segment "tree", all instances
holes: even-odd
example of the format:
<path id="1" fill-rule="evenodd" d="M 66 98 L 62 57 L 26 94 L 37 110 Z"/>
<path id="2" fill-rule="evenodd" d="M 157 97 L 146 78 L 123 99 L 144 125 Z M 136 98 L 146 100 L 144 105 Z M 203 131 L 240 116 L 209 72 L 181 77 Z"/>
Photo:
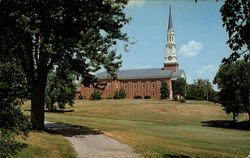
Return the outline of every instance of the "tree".
<path id="1" fill-rule="evenodd" d="M 160 97 L 161 99 L 165 99 L 168 98 L 170 93 L 169 94 L 169 90 L 166 80 L 164 80 L 161 82 L 161 86 L 160 90 L 161 96 Z"/>
<path id="2" fill-rule="evenodd" d="M 63 70 L 64 68 L 81 76 L 84 85 L 88 85 L 93 82 L 96 82 L 96 77 L 92 74 L 104 67 L 113 77 L 117 68 L 121 65 L 120 56 L 117 56 L 115 50 L 110 48 L 119 40 L 128 41 L 127 35 L 120 30 L 129 20 L 123 12 L 124 5 L 127 3 L 127 0 L 62 0 L 46 0 L 42 1 L 34 0 L 1 0 L 0 3 L 0 55 L 7 57 L 14 57 L 19 60 L 27 80 L 27 86 L 31 91 L 31 120 L 33 128 L 39 130 L 44 129 L 44 99 L 48 73 L 56 66 Z"/>
<path id="3" fill-rule="evenodd" d="M 73 79 L 74 79 L 70 73 L 71 72 L 66 71 L 67 72 L 69 73 L 65 74 L 65 71 L 66 70 L 62 71 L 57 70 L 57 71 L 49 73 L 48 78 L 47 86 L 45 92 L 45 104 L 46 108 L 50 111 L 53 111 L 57 109 L 57 107 L 61 109 L 64 109 L 66 105 L 67 104 L 71 106 L 73 106 L 75 94 L 75 84 L 73 83 Z"/>
<path id="4" fill-rule="evenodd" d="M 196 79 L 193 84 L 191 84 L 187 85 L 187 99 L 204 100 L 209 100 L 214 99 L 215 96 L 213 95 L 217 95 L 214 93 L 216 93 L 213 89 L 211 83 L 210 84 L 209 80 L 205 79 Z"/>
<path id="5" fill-rule="evenodd" d="M 227 43 L 232 51 L 233 51 L 229 58 L 227 60 L 226 58 L 222 61 L 225 63 L 229 63 L 237 60 L 241 55 L 245 55 L 245 59 L 249 59 L 250 39 L 249 35 L 250 33 L 250 19 L 249 15 L 250 7 L 250 2 L 247 0 L 225 0 L 224 4 L 221 8 L 220 10 L 222 17 L 223 22 L 223 26 L 225 26 L 228 33 L 229 39 Z"/>
<path id="6" fill-rule="evenodd" d="M 173 92 L 176 97 L 176 95 L 179 96 L 181 99 L 184 95 L 185 97 L 186 89 L 186 80 L 183 78 L 181 77 L 179 78 L 174 82 L 173 87 Z"/>
<path id="7" fill-rule="evenodd" d="M 26 80 L 20 68 L 15 59 L 11 58 L 0 58 L 0 145 L 0 157 L 9 157 L 14 154 L 21 149 L 23 145 L 15 140 L 15 135 L 21 135 L 26 136 L 28 131 L 29 126 L 28 117 L 24 116 L 22 111 L 21 111 L 19 106 L 22 102 L 27 96 Z"/>
<path id="8" fill-rule="evenodd" d="M 220 90 L 219 95 L 221 104 L 224 108 L 227 114 L 232 113 L 233 115 L 233 120 L 236 121 L 236 117 L 237 117 L 239 113 L 246 112 L 247 112 L 249 116 L 249 120 L 250 120 L 250 116 L 249 95 L 249 68 L 250 64 L 249 61 L 241 60 L 235 62 L 221 65 L 214 79 L 214 83 L 218 84 L 217 85 Z"/>

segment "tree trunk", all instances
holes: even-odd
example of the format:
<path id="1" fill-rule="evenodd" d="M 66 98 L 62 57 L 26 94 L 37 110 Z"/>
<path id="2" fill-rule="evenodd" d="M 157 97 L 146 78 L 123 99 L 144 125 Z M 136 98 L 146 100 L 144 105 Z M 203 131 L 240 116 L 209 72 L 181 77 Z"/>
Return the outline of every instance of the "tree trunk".
<path id="1" fill-rule="evenodd" d="M 236 122 L 236 119 L 237 115 L 234 111 L 233 113 L 233 122 Z"/>
<path id="2" fill-rule="evenodd" d="M 43 130 L 44 128 L 44 95 L 41 95 L 45 92 L 44 91 L 41 87 L 37 86 L 38 87 L 34 87 L 34 91 L 32 92 L 31 105 L 31 120 L 33 129 L 38 130 Z"/>
<path id="3" fill-rule="evenodd" d="M 32 89 L 31 106 L 31 121 L 33 129 L 38 130 L 44 130 L 44 123 L 45 119 L 44 115 L 45 109 L 44 111 L 44 106 L 45 92 L 47 80 L 47 75 L 45 72 L 43 75 L 39 75 L 38 79 L 34 82 L 33 81 Z"/>
<path id="4" fill-rule="evenodd" d="M 249 123 L 250 121 L 250 111 L 248 111 Z"/>

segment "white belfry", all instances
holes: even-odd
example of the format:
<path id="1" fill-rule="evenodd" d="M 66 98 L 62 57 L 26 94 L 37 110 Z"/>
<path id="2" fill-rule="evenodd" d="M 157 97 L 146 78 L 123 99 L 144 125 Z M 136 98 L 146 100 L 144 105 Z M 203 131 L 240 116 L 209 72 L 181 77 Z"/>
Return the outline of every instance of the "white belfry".
<path id="1" fill-rule="evenodd" d="M 165 66 L 170 65 L 178 65 L 176 53 L 176 47 L 175 38 L 175 34 L 174 32 L 172 19 L 171 12 L 171 7 L 170 5 L 169 15 L 169 19 L 167 35 L 167 40 L 165 56 L 164 60 L 164 64 Z"/>

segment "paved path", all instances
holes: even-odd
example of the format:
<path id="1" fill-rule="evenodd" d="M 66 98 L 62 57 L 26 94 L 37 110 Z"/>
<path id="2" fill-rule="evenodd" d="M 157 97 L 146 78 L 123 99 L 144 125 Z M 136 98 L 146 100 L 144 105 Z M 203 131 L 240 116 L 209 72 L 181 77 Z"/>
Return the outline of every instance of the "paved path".
<path id="1" fill-rule="evenodd" d="M 49 130 L 53 130 L 58 132 L 62 134 L 68 140 L 73 144 L 73 146 L 77 152 L 79 158 L 143 158 L 142 156 L 136 153 L 132 152 L 131 148 L 127 145 L 126 144 L 122 144 L 116 140 L 113 139 L 109 137 L 105 136 L 100 132 L 91 130 L 85 127 L 74 126 L 65 124 L 59 124 L 51 122 L 45 122 L 45 125 Z"/>

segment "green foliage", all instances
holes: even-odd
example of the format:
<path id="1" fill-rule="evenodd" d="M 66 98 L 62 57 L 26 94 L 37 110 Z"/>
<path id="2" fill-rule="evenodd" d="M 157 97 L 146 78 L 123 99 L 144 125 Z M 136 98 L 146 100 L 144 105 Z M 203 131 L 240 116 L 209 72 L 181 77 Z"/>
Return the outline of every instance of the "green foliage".
<path id="1" fill-rule="evenodd" d="M 98 90 L 93 90 L 95 91 L 91 94 L 90 99 L 91 100 L 100 100 L 102 95 L 102 92 Z"/>
<path id="2" fill-rule="evenodd" d="M 169 94 L 169 90 L 166 80 L 163 80 L 161 84 L 160 92 L 161 94 L 160 98 L 163 99 L 164 99 L 168 98 L 170 93 Z"/>
<path id="3" fill-rule="evenodd" d="M 116 89 L 115 93 L 113 97 L 113 99 L 124 99 L 126 96 L 126 92 L 124 88 L 119 89 L 121 90 Z"/>
<path id="4" fill-rule="evenodd" d="M 57 108 L 64 109 L 66 105 L 67 104 L 71 106 L 73 106 L 75 94 L 75 86 L 73 82 L 73 76 L 72 78 L 69 72 L 66 74 L 60 74 L 65 72 L 55 71 L 57 72 L 52 72 L 48 75 L 47 88 L 46 86 L 45 97 L 45 104 L 46 108 L 50 111 L 53 111 L 57 109 Z M 64 77 L 61 76 L 63 75 Z"/>
<path id="5" fill-rule="evenodd" d="M 232 113 L 233 115 L 233 120 L 235 121 L 238 114 L 243 112 L 247 112 L 249 116 L 249 121 L 250 119 L 250 115 L 249 94 L 249 78 L 250 80 L 249 71 L 249 61 L 241 60 L 235 62 L 234 63 L 222 64 L 214 79 L 214 83 L 218 84 L 217 85 L 220 90 L 219 95 L 219 100 L 224 108 L 227 114 Z"/>
<path id="6" fill-rule="evenodd" d="M 184 78 L 181 77 L 177 79 L 173 84 L 173 92 L 175 97 L 176 95 L 180 96 L 180 98 L 184 97 L 186 92 L 186 84 L 187 86 L 186 81 Z"/>
<path id="7" fill-rule="evenodd" d="M 120 40 L 128 42 L 128 37 L 122 30 L 123 26 L 128 23 L 129 19 L 125 16 L 124 7 L 127 3 L 127 0 L 119 0 L 115 1 L 107 0 L 52 0 L 45 0 L 41 1 L 33 0 L 28 1 L 20 0 L 0 0 L 0 7 L 1 12 L 0 17 L 0 48 L 1 56 L 10 57 L 15 57 L 21 60 L 21 65 L 27 80 L 28 87 L 31 87 L 31 98 L 32 102 L 31 111 L 32 112 L 31 119 L 33 128 L 40 130 L 44 128 L 44 102 L 46 85 L 48 73 L 55 67 L 68 70 L 81 76 L 83 84 L 88 85 L 96 81 L 94 73 L 104 67 L 113 77 L 121 64 L 120 55 L 116 55 L 116 50 L 113 46 Z"/>
<path id="8" fill-rule="evenodd" d="M 78 98 L 79 100 L 83 100 L 84 98 L 81 94 Z"/>
<path id="9" fill-rule="evenodd" d="M 29 125 L 28 118 L 24 116 L 22 111 L 20 110 L 19 106 L 22 102 L 22 101 L 27 95 L 26 80 L 20 69 L 18 65 L 18 60 L 11 58 L 0 58 L 0 145 L 0 157 L 4 158 L 13 155 L 22 148 L 22 144 L 16 141 L 15 138 L 16 135 L 21 135 L 26 136 L 28 132 Z"/>
<path id="10" fill-rule="evenodd" d="M 213 89 L 211 83 L 206 79 L 198 79 L 193 81 L 195 82 L 192 84 L 187 85 L 187 92 L 186 99 L 197 100 L 205 100 L 212 101 L 216 102 L 216 98 L 217 94 Z"/>
<path id="11" fill-rule="evenodd" d="M 221 8 L 220 10 L 223 22 L 223 26 L 225 26 L 228 33 L 229 39 L 227 43 L 232 51 L 232 53 L 228 59 L 223 59 L 224 64 L 225 63 L 229 63 L 235 61 L 243 54 L 246 60 L 250 57 L 249 56 L 250 42 L 249 44 L 250 36 L 249 38 L 250 30 L 250 20 L 249 16 L 250 8 L 250 4 L 248 0 L 225 0 L 224 4 Z"/>
<path id="12" fill-rule="evenodd" d="M 180 103 L 185 103 L 186 101 L 186 99 L 185 98 L 181 98 L 180 101 Z"/>

